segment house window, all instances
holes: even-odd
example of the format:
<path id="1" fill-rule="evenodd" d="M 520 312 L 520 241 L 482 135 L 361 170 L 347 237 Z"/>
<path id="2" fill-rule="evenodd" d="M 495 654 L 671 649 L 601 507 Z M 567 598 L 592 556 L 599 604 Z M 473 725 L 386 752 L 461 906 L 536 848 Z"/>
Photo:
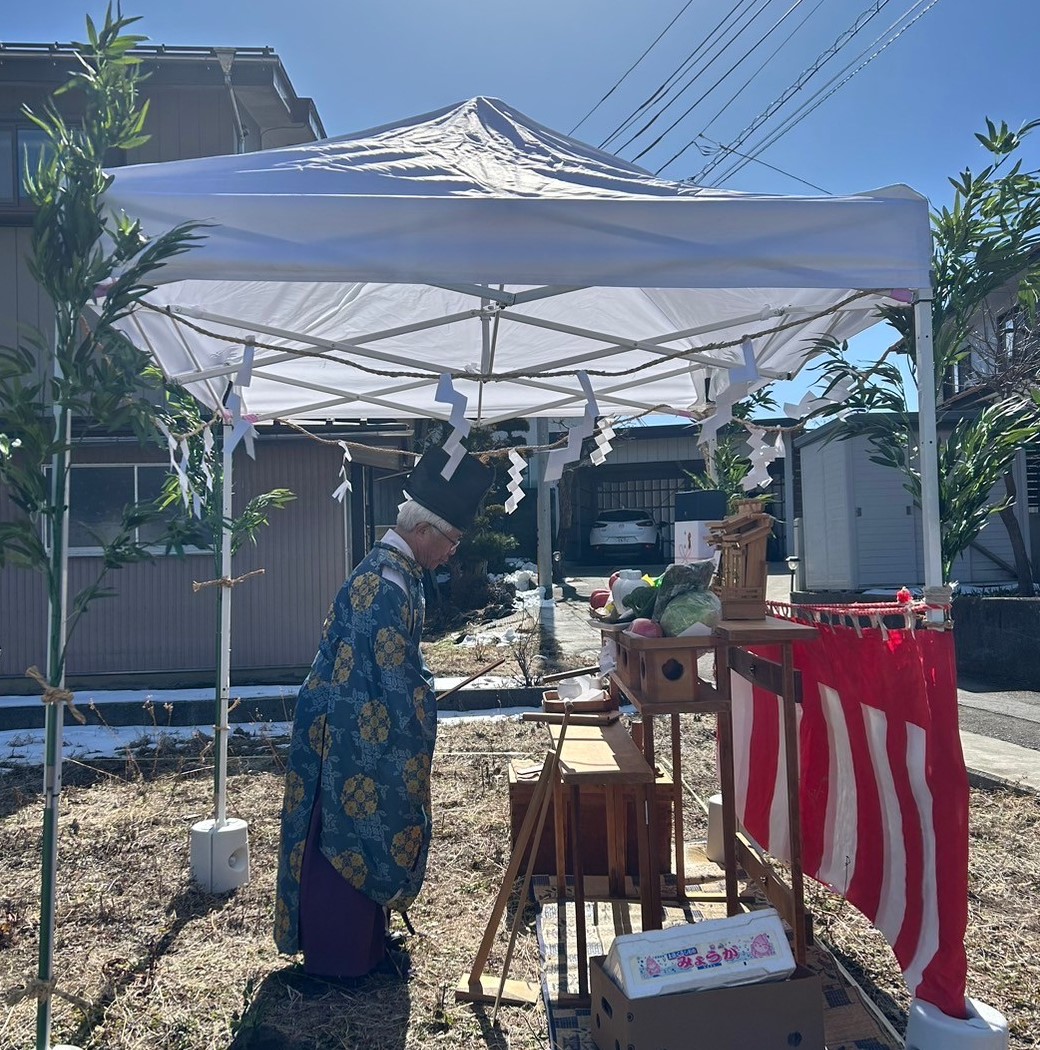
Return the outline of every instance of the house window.
<path id="1" fill-rule="evenodd" d="M 155 501 L 161 494 L 168 471 L 167 466 L 147 464 L 85 465 L 73 464 L 70 476 L 69 553 L 81 555 L 100 554 L 102 545 L 113 540 L 120 528 L 124 506 Z M 164 523 L 160 520 L 142 526 L 135 531 L 134 539 L 139 543 L 161 547 Z M 196 547 L 190 550 L 201 551 L 206 548 Z"/>
<path id="2" fill-rule="evenodd" d="M 26 168 L 34 173 L 37 168 L 42 154 L 48 147 L 48 138 L 41 129 L 28 126 L 8 126 L 0 126 L 0 206 L 26 207 L 32 204 L 26 192 L 25 181 Z"/>

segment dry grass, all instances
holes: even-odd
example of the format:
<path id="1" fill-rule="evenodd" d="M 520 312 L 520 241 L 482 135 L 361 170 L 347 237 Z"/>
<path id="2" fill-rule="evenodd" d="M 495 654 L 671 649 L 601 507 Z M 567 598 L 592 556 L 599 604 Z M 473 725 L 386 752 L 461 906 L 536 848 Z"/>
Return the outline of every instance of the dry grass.
<path id="1" fill-rule="evenodd" d="M 532 1050 L 546 1046 L 543 1008 L 504 1008 L 493 1028 L 489 1010 L 454 1003 L 452 987 L 471 964 L 508 859 L 507 763 L 515 754 L 541 758 L 544 730 L 512 720 L 442 724 L 434 769 L 436 829 L 426 888 L 410 914 L 419 934 L 410 940 L 414 969 L 409 982 L 379 976 L 354 989 L 336 988 L 303 978 L 294 961 L 277 955 L 270 934 L 282 767 L 277 748 L 241 745 L 228 786 L 233 812 L 250 820 L 251 882 L 235 894 L 213 897 L 193 889 L 188 878 L 188 828 L 209 812 L 211 784 L 205 762 L 189 752 L 140 754 L 124 763 L 68 767 L 62 810 L 56 963 L 62 987 L 94 1001 L 89 1012 L 59 1001 L 55 1006 L 55 1041 L 70 1041 L 90 1050 L 337 1048 L 485 1047 Z M 1035 962 L 1040 941 L 1040 883 L 1035 845 L 1040 806 L 1034 797 L 975 791 L 972 800 L 972 926 L 968 943 L 971 994 L 1003 1010 L 1011 1022 L 1015 1049 L 1040 1046 L 1040 969 Z M 0 991 L 16 984 L 34 969 L 38 915 L 40 818 L 39 770 L 8 772 L 0 782 Z M 878 999 L 897 1012 L 907 999 L 890 952 L 878 934 L 840 901 L 817 894 L 812 902 L 818 921 L 848 966 L 868 976 Z M 704 796 L 715 790 L 712 720 L 685 715 L 685 780 Z M 35 1004 L 22 1002 L 0 1016 L 0 1047 L 32 1046 Z M 510 976 L 537 979 L 537 950 L 528 913 Z M 688 839 L 704 835 L 704 819 L 693 804 L 687 812 Z M 500 974 L 506 931 L 501 931 L 487 971 Z"/>

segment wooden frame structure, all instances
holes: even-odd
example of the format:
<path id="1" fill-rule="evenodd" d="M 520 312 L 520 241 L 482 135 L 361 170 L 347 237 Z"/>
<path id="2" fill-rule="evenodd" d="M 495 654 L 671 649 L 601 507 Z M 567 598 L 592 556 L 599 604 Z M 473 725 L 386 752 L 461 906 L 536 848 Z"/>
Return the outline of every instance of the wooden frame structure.
<path id="1" fill-rule="evenodd" d="M 796 705 L 800 698 L 800 676 L 793 666 L 792 643 L 816 638 L 816 628 L 768 616 L 760 621 L 734 620 L 721 622 L 711 636 L 676 638 L 654 638 L 618 633 L 619 667 L 628 669 L 611 675 L 611 689 L 626 694 L 643 716 L 643 755 L 652 769 L 656 758 L 654 722 L 657 715 L 669 715 L 670 729 L 677 892 L 680 900 L 687 899 L 685 880 L 685 849 L 682 808 L 681 713 L 714 713 L 717 719 L 723 820 L 725 897 L 728 916 L 742 911 L 738 885 L 738 867 L 743 867 L 793 930 L 796 961 L 803 966 L 811 933 L 805 913 L 801 845 Z M 749 839 L 738 831 L 736 814 L 732 715 L 731 672 L 777 695 L 782 706 L 791 851 L 789 883 L 780 877 Z M 687 689 L 684 698 L 663 700 L 645 690 L 648 683 L 660 681 L 670 661 L 682 668 L 696 668 L 697 656 L 708 649 L 714 649 L 717 681 L 714 686 L 695 675 L 683 675 Z M 748 651 L 748 647 L 779 645 L 781 663 Z M 648 809 L 651 841 L 655 839 L 655 806 Z M 651 882 L 659 888 L 659 872 L 651 869 Z"/>
<path id="2" fill-rule="evenodd" d="M 749 499 L 736 502 L 736 510 L 722 521 L 708 524 L 709 534 L 708 543 L 722 551 L 714 589 L 722 602 L 722 616 L 724 620 L 760 620 L 766 617 L 766 581 L 767 571 L 766 548 L 774 519 L 764 511 L 763 500 Z"/>

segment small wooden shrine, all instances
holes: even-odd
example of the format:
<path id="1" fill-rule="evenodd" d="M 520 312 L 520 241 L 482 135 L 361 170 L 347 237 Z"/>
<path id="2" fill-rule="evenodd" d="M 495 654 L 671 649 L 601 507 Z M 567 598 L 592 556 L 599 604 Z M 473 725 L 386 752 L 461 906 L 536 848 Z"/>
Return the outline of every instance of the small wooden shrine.
<path id="1" fill-rule="evenodd" d="M 766 617 L 767 544 L 774 518 L 764 511 L 764 502 L 758 498 L 737 501 L 733 512 L 720 522 L 708 523 L 708 543 L 721 551 L 721 559 L 712 588 L 718 595 L 722 604 L 722 616 L 724 620 L 758 620 Z"/>

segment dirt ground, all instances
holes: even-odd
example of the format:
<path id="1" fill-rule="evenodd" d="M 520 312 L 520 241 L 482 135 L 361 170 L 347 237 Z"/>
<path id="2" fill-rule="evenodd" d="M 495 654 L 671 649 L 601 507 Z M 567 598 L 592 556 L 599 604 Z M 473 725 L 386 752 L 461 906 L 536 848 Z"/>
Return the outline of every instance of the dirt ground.
<path id="1" fill-rule="evenodd" d="M 61 989 L 85 998 L 86 1005 L 55 1003 L 54 1042 L 70 1042 L 89 1050 L 294 1050 L 334 1048 L 381 1050 L 428 1047 L 533 1050 L 546 1046 L 543 1007 L 504 1007 L 493 1026 L 490 1009 L 454 1003 L 452 988 L 471 965 L 509 858 L 507 766 L 511 757 L 540 761 L 546 745 L 545 729 L 512 719 L 442 723 L 433 770 L 435 834 L 426 887 L 410 913 L 418 934 L 408 940 L 414 970 L 408 982 L 382 975 L 346 990 L 304 977 L 294 959 L 277 955 L 271 937 L 275 859 L 282 788 L 282 742 L 236 736 L 229 783 L 230 810 L 250 822 L 251 880 L 236 893 L 212 897 L 193 888 L 188 875 L 188 829 L 211 810 L 211 767 L 203 749 L 137 749 L 116 762 L 68 765 L 62 804 L 56 964 Z M 971 928 L 968 935 L 969 993 L 1003 1011 L 1011 1022 L 1013 1050 L 1040 1046 L 1040 871 L 1035 850 L 1040 804 L 1033 796 L 973 791 L 971 814 Z M 37 940 L 41 808 L 38 770 L 14 770 L 0 778 L 0 993 L 16 986 L 34 971 Z M 873 928 L 841 901 L 818 889 L 809 895 L 819 931 L 897 1022 L 908 1000 L 891 952 Z M 706 823 L 692 795 L 708 796 L 715 788 L 712 720 L 683 715 L 688 838 L 704 837 Z M 32 1046 L 36 1003 L 23 1000 L 0 1010 L 0 1047 Z M 539 970 L 531 909 L 526 910 L 509 976 L 535 980 Z M 500 975 L 508 927 L 501 928 L 486 971 Z"/>

